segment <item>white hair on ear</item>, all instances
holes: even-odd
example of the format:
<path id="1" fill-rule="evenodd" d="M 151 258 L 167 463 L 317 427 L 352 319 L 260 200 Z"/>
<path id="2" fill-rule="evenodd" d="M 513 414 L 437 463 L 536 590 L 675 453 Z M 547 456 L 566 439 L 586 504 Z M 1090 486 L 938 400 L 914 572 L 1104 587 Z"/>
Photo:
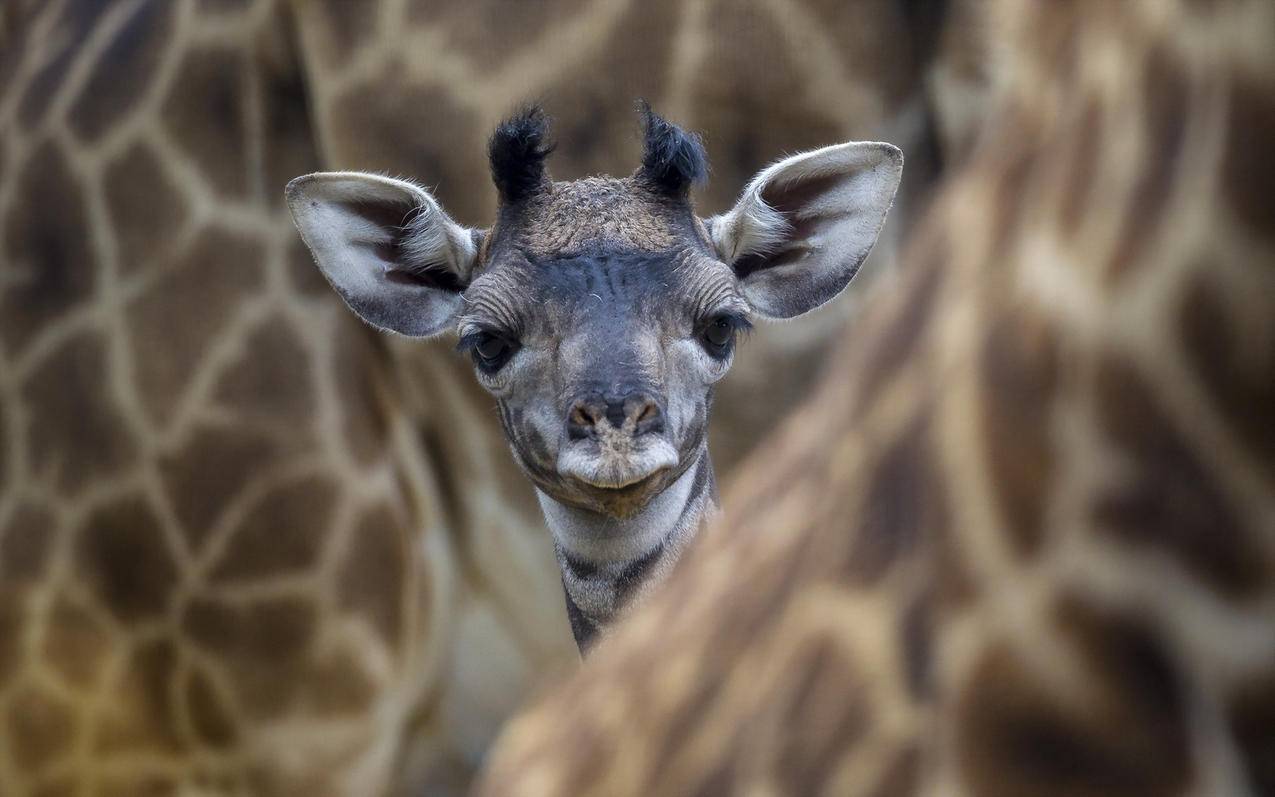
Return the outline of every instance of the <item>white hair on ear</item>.
<path id="1" fill-rule="evenodd" d="M 715 219 L 711 228 L 713 243 L 725 262 L 730 263 L 747 254 L 768 254 L 777 248 L 787 237 L 790 227 L 783 215 L 765 202 L 760 195 L 761 185 L 755 179 L 746 190 L 744 196 L 730 212 Z"/>
<path id="2" fill-rule="evenodd" d="M 418 205 L 404 226 L 404 235 L 399 246 L 404 254 L 404 264 L 412 271 L 446 270 L 462 278 L 467 278 L 477 255 L 477 249 L 470 231 L 454 223 L 430 197 Z"/>

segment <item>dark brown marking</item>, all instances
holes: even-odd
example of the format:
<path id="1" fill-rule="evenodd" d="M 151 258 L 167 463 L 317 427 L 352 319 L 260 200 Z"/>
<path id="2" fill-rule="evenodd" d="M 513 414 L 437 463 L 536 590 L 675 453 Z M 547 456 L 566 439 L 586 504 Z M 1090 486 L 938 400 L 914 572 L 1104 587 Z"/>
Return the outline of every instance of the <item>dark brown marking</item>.
<path id="1" fill-rule="evenodd" d="M 191 669 L 186 681 L 186 705 L 193 729 L 200 742 L 214 749 L 227 749 L 238 739 L 238 732 L 236 723 L 225 705 L 225 700 L 220 694 L 209 677 L 201 669 Z"/>
<path id="2" fill-rule="evenodd" d="M 1160 638 L 1128 618 L 1105 616 L 1073 603 L 1059 612 L 1057 630 L 1071 642 L 1075 654 L 1083 659 L 1093 703 L 1068 700 L 1038 676 L 1009 648 L 992 648 L 985 654 L 957 701 L 953 732 L 962 780 L 971 793 L 993 797 L 1041 796 L 1136 797 L 1179 794 L 1191 779 L 1191 760 L 1185 716 L 1186 703 L 1182 685 Z"/>
<path id="3" fill-rule="evenodd" d="M 89 299 L 96 283 L 97 261 L 85 233 L 88 223 L 80 188 L 55 145 L 47 142 L 36 149 L 17 176 L 19 201 L 13 204 L 5 218 L 4 241 L 6 285 L 0 292 L 0 340 L 11 356 L 20 351 L 34 335 L 64 313 Z"/>
<path id="4" fill-rule="evenodd" d="M 1262 795 L 1275 794 L 1275 707 L 1275 675 L 1269 672 L 1242 685 L 1228 700 L 1227 721 L 1244 767 L 1248 775 L 1253 794 Z"/>
<path id="5" fill-rule="evenodd" d="M 1143 96 L 1146 104 L 1142 115 L 1144 141 L 1147 146 L 1124 216 L 1124 223 L 1109 266 L 1112 278 L 1120 278 L 1136 262 L 1156 232 L 1172 193 L 1172 182 L 1177 170 L 1187 127 L 1189 76 L 1184 70 L 1181 58 L 1168 50 L 1166 45 L 1159 45 L 1150 52 L 1143 74 Z"/>
<path id="6" fill-rule="evenodd" d="M 304 710 L 321 717 L 366 714 L 380 695 L 378 688 L 373 684 L 355 655 L 344 651 L 316 660 L 312 660 L 304 671 L 301 682 L 300 701 Z"/>
<path id="7" fill-rule="evenodd" d="M 270 27 L 271 41 L 254 63 L 259 72 L 261 99 L 259 107 L 262 115 L 262 165 L 265 194 L 273 203 L 283 203 L 283 187 L 294 177 L 318 170 L 319 163 L 309 95 L 305 84 L 303 68 L 297 52 L 301 38 L 296 28 L 294 9 L 284 6 L 278 9 L 274 22 Z M 371 18 L 376 12 L 372 9 L 365 9 L 360 16 Z"/>
<path id="8" fill-rule="evenodd" d="M 92 752 L 99 755 L 108 755 L 133 752 L 149 752 L 159 754 L 176 754 L 187 748 L 188 742 L 182 730 L 175 698 L 180 693 L 172 687 L 178 664 L 178 654 L 171 639 L 161 638 L 140 644 L 132 653 L 128 662 L 122 669 L 124 677 L 110 690 L 114 698 L 94 736 L 95 746 Z"/>
<path id="9" fill-rule="evenodd" d="M 339 605 L 344 609 L 364 616 L 381 635 L 390 649 L 396 650 L 402 638 L 402 606 L 405 599 L 405 565 L 410 556 L 403 523 L 388 508 L 378 507 L 365 512 L 360 518 L 351 539 L 351 546 L 344 559 L 338 578 Z"/>
<path id="10" fill-rule="evenodd" d="M 9 754 L 18 771 L 31 774 L 65 756 L 72 748 L 74 723 L 71 708 L 49 694 L 28 687 L 9 698 L 9 710 L 5 720 Z"/>
<path id="11" fill-rule="evenodd" d="M 1246 528 L 1221 491 L 1212 470 L 1200 460 L 1154 398 L 1151 389 L 1128 363 L 1109 357 L 1100 363 L 1096 384 L 1099 421 L 1109 438 L 1123 449 L 1133 467 L 1132 482 L 1111 487 L 1097 496 L 1093 509 L 1095 526 L 1102 532 L 1141 549 L 1163 552 L 1219 593 L 1239 600 L 1261 589 L 1265 580 L 1260 557 L 1253 549 Z"/>
<path id="12" fill-rule="evenodd" d="M 387 360 L 385 348 L 380 340 L 371 336 L 356 321 L 344 319 L 350 321 L 350 334 L 339 335 L 334 341 L 334 371 L 344 434 L 350 450 L 361 463 L 367 464 L 385 455 L 388 432 L 384 393 L 391 389 L 385 382 Z"/>
<path id="13" fill-rule="evenodd" d="M 263 437 L 241 429 L 202 428 L 196 430 L 179 450 L 160 456 L 159 472 L 170 501 L 193 550 L 198 550 L 227 505 L 260 473 L 278 460 L 275 445 Z"/>
<path id="14" fill-rule="evenodd" d="M 23 655 L 23 639 L 22 630 L 25 626 L 29 592 L 27 588 L 20 588 L 9 582 L 0 580 L 0 686 L 7 685 L 14 674 L 18 671 Z"/>
<path id="15" fill-rule="evenodd" d="M 1272 421 L 1271 408 L 1275 406 L 1275 333 L 1270 324 L 1260 320 L 1241 328 L 1243 315 L 1233 312 L 1221 290 L 1210 283 L 1208 266 L 1203 266 L 1187 286 L 1178 314 L 1184 352 L 1199 376 L 1201 385 L 1216 403 L 1222 417 L 1233 433 L 1235 442 L 1250 453 L 1266 468 L 1268 475 L 1275 477 L 1275 425 Z"/>
<path id="16" fill-rule="evenodd" d="M 18 110 L 19 121 L 28 130 L 34 129 L 42 121 L 52 101 L 56 97 L 70 68 L 101 13 L 111 5 L 97 0 L 72 0 L 65 5 L 62 15 L 47 39 L 60 45 L 60 52 L 50 57 L 47 64 L 28 82 Z M 24 38 L 17 35 L 19 42 Z"/>
<path id="17" fill-rule="evenodd" d="M 339 489 L 327 478 L 309 477 L 276 489 L 257 502 L 230 537 L 222 557 L 209 576 L 214 583 L 228 583 L 250 581 L 306 571 L 314 564 L 329 532 L 332 511 Z"/>
<path id="18" fill-rule="evenodd" d="M 321 37 L 322 46 L 316 49 L 329 67 L 342 68 L 358 44 L 369 42 L 375 30 L 376 14 L 371 12 L 368 7 L 350 3 L 346 0 L 319 0 L 308 4 L 305 9 L 314 11 L 319 21 L 317 28 Z"/>
<path id="19" fill-rule="evenodd" d="M 271 318 L 247 338 L 241 359 L 226 372 L 216 395 L 217 400 L 237 412 L 245 419 L 260 421 L 289 431 L 289 435 L 300 445 L 311 439 L 315 397 L 309 353 L 301 344 L 295 331 L 283 318 Z"/>
<path id="20" fill-rule="evenodd" d="M 108 209 L 118 245 L 120 274 L 126 275 L 155 262 L 159 255 L 169 249 L 172 236 L 179 230 L 188 213 L 185 198 L 176 188 L 154 154 L 145 144 L 137 143 L 106 168 L 103 182 Z"/>
<path id="21" fill-rule="evenodd" d="M 1086 103 L 1079 122 L 1070 133 L 1069 140 L 1063 145 L 1068 154 L 1062 159 L 1060 166 L 1065 169 L 1063 194 L 1058 217 L 1059 230 L 1063 236 L 1070 238 L 1075 236 L 1093 201 L 1093 180 L 1098 169 L 1104 125 L 1102 104 L 1095 98 L 1090 98 Z"/>
<path id="22" fill-rule="evenodd" d="M 935 610 L 933 600 L 929 594 L 924 594 L 915 600 L 902 615 L 898 632 L 905 678 L 909 693 L 918 702 L 928 699 L 933 694 L 932 671 L 934 620 Z"/>
<path id="23" fill-rule="evenodd" d="M 330 301 L 335 299 L 332 288 L 324 279 L 309 250 L 299 236 L 292 236 L 289 241 L 286 258 L 291 287 L 298 293 L 308 298 L 318 298 L 324 301 Z"/>
<path id="24" fill-rule="evenodd" d="M 1008 538 L 1020 556 L 1034 556 L 1041 542 L 1047 490 L 1052 481 L 1055 465 L 1054 442 L 1049 422 L 1058 385 L 1059 353 L 1055 334 L 1044 321 L 1023 309 L 1002 316 L 991 325 L 982 346 L 980 361 L 981 413 L 982 432 L 991 478 Z"/>
<path id="25" fill-rule="evenodd" d="M 921 750 L 914 744 L 908 744 L 893 754 L 891 761 L 885 768 L 880 780 L 868 797 L 901 797 L 918 794 L 920 777 L 922 773 L 922 759 Z"/>
<path id="26" fill-rule="evenodd" d="M 68 122 L 74 133 L 83 141 L 93 143 L 141 100 L 148 84 L 157 72 L 164 46 L 171 44 L 173 4 L 164 2 L 142 3 L 116 33 L 91 72 L 81 92 L 69 109 Z"/>
<path id="27" fill-rule="evenodd" d="M 142 401 L 153 419 L 165 423 L 202 363 L 213 341 L 222 336 L 238 304 L 259 290 L 265 269 L 263 246 L 245 236 L 214 228 L 203 232 L 181 259 L 132 304 L 126 314 L 137 382 Z M 250 348 L 249 356 L 260 355 Z"/>
<path id="28" fill-rule="evenodd" d="M 75 548 L 76 579 L 84 582 L 105 608 L 121 622 L 128 623 L 157 618 L 165 612 L 173 589 L 178 581 L 177 569 L 153 509 L 141 497 L 126 497 L 104 506 L 93 512 L 77 533 Z"/>
<path id="29" fill-rule="evenodd" d="M 197 163 L 203 174 L 220 194 L 229 197 L 244 197 L 250 187 L 249 140 L 245 107 L 248 90 L 248 68 L 242 53 L 226 50 L 209 49 L 187 53 L 186 60 L 173 81 L 173 89 L 164 104 L 161 116 L 175 142 Z"/>
<path id="30" fill-rule="evenodd" d="M 950 522 L 944 487 L 934 469 L 926 424 L 918 423 L 898 439 L 871 470 L 868 491 L 857 523 L 858 527 L 843 562 L 846 577 L 854 584 L 872 585 L 882 578 L 898 561 L 912 553 L 923 541 L 945 533 Z"/>
<path id="31" fill-rule="evenodd" d="M 1223 185 L 1231 206 L 1243 224 L 1270 244 L 1275 237 L 1275 204 L 1271 200 L 1275 177 L 1275 157 L 1270 142 L 1275 140 L 1275 85 L 1244 74 L 1236 74 L 1231 83 L 1230 114 L 1222 175 Z"/>
<path id="32" fill-rule="evenodd" d="M 76 687 L 89 688 L 102 676 L 104 663 L 114 644 L 106 628 L 89 612 L 73 601 L 64 593 L 54 600 L 47 622 L 41 652 L 45 666 Z"/>
<path id="33" fill-rule="evenodd" d="M 70 340 L 41 366 L 24 388 L 23 397 L 30 419 L 27 437 L 27 456 L 33 472 L 48 474 L 53 485 L 63 493 L 74 494 L 90 482 L 117 474 L 132 463 L 136 455 L 136 444 L 126 431 L 126 425 L 107 384 L 104 342 L 89 332 Z"/>
<path id="34" fill-rule="evenodd" d="M 55 530 L 53 517 L 45 507 L 32 503 L 20 504 L 13 512 L 7 524 L 0 532 L 0 581 L 14 582 L 23 581 L 35 581 L 41 578 L 48 560 L 49 550 Z"/>

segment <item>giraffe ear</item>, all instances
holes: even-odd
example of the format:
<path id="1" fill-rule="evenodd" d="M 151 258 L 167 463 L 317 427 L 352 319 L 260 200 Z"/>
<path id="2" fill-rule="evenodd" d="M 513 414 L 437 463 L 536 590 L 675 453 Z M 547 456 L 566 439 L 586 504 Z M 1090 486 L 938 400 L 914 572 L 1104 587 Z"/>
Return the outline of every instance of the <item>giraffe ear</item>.
<path id="1" fill-rule="evenodd" d="M 874 245 L 900 181 L 903 161 L 901 150 L 887 143 L 852 142 L 803 153 L 783 160 L 758 173 L 729 212 L 705 221 L 719 257 L 733 268 L 747 300 L 758 314 L 771 318 L 793 318 L 830 301 L 847 286 Z"/>
<path id="2" fill-rule="evenodd" d="M 413 183 L 377 175 L 353 172 L 315 173 L 291 180 L 285 191 L 294 222 L 324 275 L 355 313 L 377 328 L 415 337 L 429 337 L 445 331 L 454 321 L 463 303 L 461 294 L 470 281 L 482 232 L 462 227 L 450 218 L 428 192 Z"/>

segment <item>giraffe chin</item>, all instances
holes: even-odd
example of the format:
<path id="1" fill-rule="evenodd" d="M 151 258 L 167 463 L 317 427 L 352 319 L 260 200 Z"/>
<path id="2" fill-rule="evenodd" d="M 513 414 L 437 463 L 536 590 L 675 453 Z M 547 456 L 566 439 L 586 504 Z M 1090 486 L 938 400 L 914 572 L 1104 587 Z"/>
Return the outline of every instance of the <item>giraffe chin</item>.
<path id="1" fill-rule="evenodd" d="M 604 447 L 592 446 L 593 451 L 583 450 L 586 446 L 571 446 L 559 453 L 558 472 L 564 478 L 572 492 L 577 493 L 569 503 L 584 504 L 595 511 L 622 517 L 634 514 L 667 486 L 679 463 L 677 451 L 667 441 L 659 440 L 643 446 L 640 450 L 630 450 L 621 455 Z"/>

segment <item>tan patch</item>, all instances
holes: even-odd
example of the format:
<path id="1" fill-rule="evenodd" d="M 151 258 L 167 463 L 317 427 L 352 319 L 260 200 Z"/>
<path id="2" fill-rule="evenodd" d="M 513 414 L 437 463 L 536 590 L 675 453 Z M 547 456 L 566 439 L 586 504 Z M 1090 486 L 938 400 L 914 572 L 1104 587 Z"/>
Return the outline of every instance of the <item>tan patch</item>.
<path id="1" fill-rule="evenodd" d="M 264 470 L 277 462 L 278 456 L 275 445 L 263 437 L 241 429 L 201 428 L 195 431 L 179 450 L 160 456 L 159 472 L 167 494 L 192 550 L 198 550 L 227 505 Z"/>
<path id="2" fill-rule="evenodd" d="M 368 464 L 385 455 L 388 432 L 385 415 L 386 408 L 379 392 L 389 389 L 382 381 L 387 359 L 383 344 L 361 327 L 336 338 L 334 358 L 335 383 L 340 395 L 339 406 L 344 434 L 350 450 L 361 463 Z"/>
<path id="3" fill-rule="evenodd" d="M 201 743 L 211 748 L 221 750 L 231 747 L 238 738 L 238 731 L 236 723 L 228 710 L 210 678 L 201 669 L 193 668 L 189 672 L 185 685 L 185 695 L 186 707 L 194 733 Z"/>
<path id="4" fill-rule="evenodd" d="M 404 600 L 405 568 L 410 555 L 402 523 L 387 508 L 379 507 L 366 512 L 360 517 L 351 540 L 351 545 L 338 576 L 339 605 L 344 609 L 364 616 L 385 640 L 388 648 L 397 649 L 402 637 L 402 605 Z"/>
<path id="5" fill-rule="evenodd" d="M 1173 181 L 1181 154 L 1187 126 L 1189 78 L 1179 57 L 1162 45 L 1152 50 L 1143 72 L 1144 123 L 1143 140 L 1146 145 L 1138 175 L 1124 213 L 1124 225 L 1109 264 L 1111 276 L 1116 279 L 1125 274 L 1147 248 L 1158 228 L 1172 194 Z"/>
<path id="6" fill-rule="evenodd" d="M 141 644 L 133 651 L 123 671 L 123 678 L 109 692 L 113 699 L 107 706 L 93 735 L 95 746 L 93 752 L 102 755 L 136 752 L 171 754 L 183 751 L 188 744 L 181 731 L 173 681 L 177 671 L 177 653 L 171 640 L 163 638 Z"/>
<path id="7" fill-rule="evenodd" d="M 55 599 L 48 616 L 40 655 L 43 665 L 74 686 L 88 689 L 101 678 L 106 660 L 112 649 L 112 641 L 107 631 L 94 616 L 72 601 L 64 594 L 59 594 Z"/>
<path id="8" fill-rule="evenodd" d="M 1065 169 L 1062 201 L 1058 213 L 1059 230 L 1063 236 L 1070 238 L 1075 236 L 1087 211 L 1094 209 L 1091 199 L 1094 189 L 1093 183 L 1099 160 L 1104 129 L 1103 107 L 1097 98 L 1090 98 L 1086 103 L 1079 122 L 1074 128 L 1063 146 L 1066 152 L 1061 161 Z"/>
<path id="9" fill-rule="evenodd" d="M 168 3 L 143 3 L 123 24 L 100 57 L 79 95 L 69 109 L 67 120 L 75 134 L 83 141 L 94 142 L 130 111 L 144 98 L 146 88 L 157 72 L 164 48 L 172 43 L 172 5 Z"/>
<path id="10" fill-rule="evenodd" d="M 238 412 L 243 418 L 263 422 L 286 431 L 299 447 L 312 439 L 315 396 L 310 355 L 297 338 L 297 332 L 282 318 L 272 318 L 264 323 L 246 339 L 241 359 L 225 373 L 216 394 L 217 401 Z"/>
<path id="11" fill-rule="evenodd" d="M 233 50 L 205 49 L 190 52 L 172 83 L 172 91 L 164 103 L 161 117 L 176 144 L 190 156 L 217 192 L 228 197 L 244 197 L 250 188 L 249 133 L 247 126 L 246 99 L 248 92 L 248 65 L 242 54 Z"/>
<path id="12" fill-rule="evenodd" d="M 45 507 L 30 503 L 18 505 L 11 515 L 8 523 L 0 532 L 0 581 L 11 583 L 21 581 L 35 581 L 41 578 L 48 560 L 49 550 L 55 530 L 54 519 Z"/>
<path id="13" fill-rule="evenodd" d="M 11 356 L 22 350 L 34 335 L 66 312 L 89 299 L 96 283 L 97 260 L 85 234 L 88 222 L 79 187 L 55 145 L 47 142 L 34 151 L 16 178 L 18 182 L 17 197 L 4 220 L 5 279 L 0 288 L 0 341 Z"/>
<path id="14" fill-rule="evenodd" d="M 309 477 L 299 481 L 281 486 L 260 499 L 230 536 L 221 558 L 210 574 L 213 583 L 232 583 L 258 580 L 305 572 L 312 568 L 330 531 L 332 513 L 339 490 L 328 478 Z"/>
<path id="15" fill-rule="evenodd" d="M 1271 200 L 1271 192 L 1275 182 L 1275 156 L 1270 143 L 1275 140 L 1275 84 L 1238 73 L 1232 80 L 1227 141 L 1222 173 L 1223 185 L 1231 206 L 1242 222 L 1268 242 L 1275 238 L 1275 204 Z"/>
<path id="16" fill-rule="evenodd" d="M 1109 357 L 1100 362 L 1096 386 L 1098 421 L 1110 440 L 1121 447 L 1132 468 L 1129 482 L 1110 486 L 1096 496 L 1092 512 L 1096 529 L 1137 548 L 1171 557 L 1180 566 L 1223 595 L 1240 600 L 1260 590 L 1265 582 L 1261 558 L 1253 548 L 1248 530 L 1223 493 L 1212 470 L 1203 463 L 1165 413 L 1140 375 L 1126 362 Z"/>
<path id="17" fill-rule="evenodd" d="M 118 474 L 133 462 L 137 454 L 136 444 L 125 430 L 126 425 L 107 383 L 104 341 L 86 333 L 70 340 L 37 370 L 22 392 L 30 420 L 27 437 L 27 456 L 32 472 L 45 475 L 55 488 L 66 494 L 75 494 L 92 481 Z"/>
<path id="18" fill-rule="evenodd" d="M 172 270 L 168 271 L 131 305 L 126 314 L 137 382 L 143 403 L 152 417 L 161 423 L 166 422 L 204 360 L 205 354 L 216 339 L 224 334 L 238 303 L 259 291 L 265 268 L 265 251 L 258 242 L 213 227 L 203 233 Z"/>
<path id="19" fill-rule="evenodd" d="M 1130 618 L 1102 615 L 1074 602 L 1062 608 L 1051 631 L 1068 641 L 1084 668 L 1091 699 L 1083 701 L 1065 698 L 1007 647 L 994 647 L 985 653 L 960 695 L 955 708 L 953 733 L 962 781 L 971 792 L 988 797 L 1024 795 L 1091 797 L 1135 797 L 1179 794 L 1191 777 L 1191 759 L 1185 722 L 1186 700 L 1179 678 L 1160 639 Z"/>
<path id="20" fill-rule="evenodd" d="M 919 784 L 922 774 L 922 757 L 920 749 L 914 744 L 908 744 L 892 754 L 889 764 L 885 766 L 881 778 L 870 793 L 868 797 L 901 797 L 919 794 Z"/>
<path id="21" fill-rule="evenodd" d="M 1275 423 L 1271 422 L 1271 408 L 1275 406 L 1275 332 L 1268 320 L 1240 327 L 1243 316 L 1230 311 L 1225 296 L 1209 283 L 1210 266 L 1202 266 L 1185 290 L 1178 314 L 1184 352 L 1198 375 L 1205 391 L 1211 396 L 1234 435 L 1235 442 L 1249 451 L 1266 467 L 1269 474 L 1275 475 Z"/>
<path id="22" fill-rule="evenodd" d="M 8 740 L 9 756 L 20 772 L 31 774 L 65 756 L 74 743 L 75 722 L 71 707 L 53 696 L 34 687 L 27 687 L 10 698 L 9 710 L 5 719 Z"/>
<path id="23" fill-rule="evenodd" d="M 128 623 L 158 618 L 165 612 L 178 578 L 177 569 L 153 509 L 142 497 L 126 497 L 97 509 L 77 532 L 75 551 L 76 579 L 85 583 L 101 604 L 121 622 Z"/>
<path id="24" fill-rule="evenodd" d="M 1055 334 L 1043 320 L 1022 309 L 1004 314 L 991 325 L 984 340 L 980 357 L 981 423 L 994 492 L 998 500 L 1005 529 L 1019 556 L 1034 556 L 1042 540 L 1047 491 L 1053 480 L 1055 454 L 1050 419 L 1058 384 L 1060 355 Z"/>
<path id="25" fill-rule="evenodd" d="M 99 778 L 92 793 L 94 797 L 176 797 L 180 794 L 177 783 L 169 776 L 144 772 L 123 773 L 113 773 Z"/>
<path id="26" fill-rule="evenodd" d="M 376 91 L 359 86 L 333 101 L 328 119 L 334 139 L 340 142 L 334 155 L 345 168 L 408 175 L 430 186 L 445 209 L 462 224 L 482 226 L 493 217 L 496 195 L 482 155 L 488 130 L 484 129 L 472 111 L 456 102 L 450 87 L 415 84 L 404 76 L 399 65 L 392 64 L 374 80 Z"/>
<path id="27" fill-rule="evenodd" d="M 184 196 L 178 191 L 153 152 L 143 144 L 138 143 L 105 168 L 104 187 L 108 209 L 118 245 L 120 274 L 127 275 L 154 262 L 158 255 L 168 250 L 173 236 L 180 228 L 188 212 Z"/>
<path id="28" fill-rule="evenodd" d="M 844 575 L 853 585 L 872 586 L 887 574 L 891 568 L 914 553 L 926 540 L 947 535 L 950 522 L 945 488 L 933 465 L 926 422 L 917 422 L 894 442 L 867 474 L 869 482 L 864 504 L 856 514 L 849 551 L 843 560 Z M 846 522 L 839 518 L 827 518 L 829 522 Z"/>

